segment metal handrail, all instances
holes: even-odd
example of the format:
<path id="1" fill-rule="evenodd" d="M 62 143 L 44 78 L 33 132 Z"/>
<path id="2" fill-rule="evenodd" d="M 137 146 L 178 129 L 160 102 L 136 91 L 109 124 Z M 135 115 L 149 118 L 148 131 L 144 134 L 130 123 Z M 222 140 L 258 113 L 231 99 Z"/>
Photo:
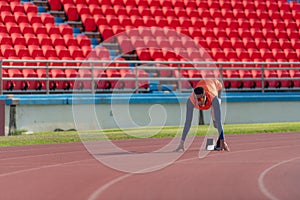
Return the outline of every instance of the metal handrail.
<path id="1" fill-rule="evenodd" d="M 224 81 L 240 81 L 245 80 L 262 81 L 262 88 L 255 88 L 260 89 L 263 93 L 265 89 L 265 82 L 271 80 L 277 81 L 284 80 L 300 80 L 300 78 L 276 77 L 265 77 L 266 72 L 272 70 L 280 71 L 283 70 L 289 70 L 300 71 L 300 67 L 300 62 L 226 62 L 204 61 L 197 61 L 193 62 L 183 61 L 142 61 L 130 60 L 126 61 L 98 60 L 7 60 L 5 59 L 0 61 L 1 74 L 0 72 L 1 82 L 0 93 L 3 94 L 3 81 L 46 81 L 46 93 L 50 92 L 49 86 L 51 81 L 89 81 L 94 82 L 102 80 L 109 81 L 116 80 L 120 80 L 120 77 L 97 77 L 97 70 L 109 70 L 114 69 L 119 70 L 126 69 L 130 69 L 134 71 L 135 77 L 122 77 L 121 79 L 125 81 L 135 81 L 135 85 L 138 86 L 138 81 L 175 81 L 178 85 L 178 90 L 180 93 L 182 89 L 181 84 L 182 81 L 196 81 L 201 78 L 190 78 L 181 76 L 175 77 L 139 77 L 137 73 L 138 70 L 152 71 L 153 70 L 170 70 L 179 72 L 183 70 L 185 71 L 192 70 L 198 70 L 203 72 L 208 71 L 216 72 L 218 78 Z M 46 73 L 46 77 L 38 77 L 34 78 L 30 77 L 3 77 L 2 69 L 44 69 Z M 78 72 L 82 69 L 91 71 L 91 76 L 85 77 L 68 78 L 58 77 L 54 78 L 49 76 L 49 72 L 54 69 L 59 69 L 63 70 L 68 69 L 72 69 Z M 243 78 L 227 78 L 223 76 L 224 71 L 230 71 L 232 70 L 237 71 L 250 70 L 261 71 L 261 78 L 251 78 L 247 77 Z M 43 65 L 39 66 L 31 65 L 33 66 L 13 65 L 15 66 L 4 65 L 7 63 L 26 63 L 27 65 L 31 63 L 46 63 Z M 114 66 L 108 66 L 108 64 L 117 64 L 134 64 L 134 67 Z M 60 63 L 77 64 L 73 66 L 53 65 L 52 67 L 51 63 L 55 64 Z M 286 66 L 292 66 L 299 66 L 299 67 L 283 67 Z M 92 86 L 91 90 L 94 92 L 95 88 Z M 78 67 L 78 63 L 83 64 Z M 226 67 L 229 65 L 234 67 Z M 187 67 L 183 65 L 189 65 Z M 293 88 L 296 89 L 300 89 L 300 88 Z"/>

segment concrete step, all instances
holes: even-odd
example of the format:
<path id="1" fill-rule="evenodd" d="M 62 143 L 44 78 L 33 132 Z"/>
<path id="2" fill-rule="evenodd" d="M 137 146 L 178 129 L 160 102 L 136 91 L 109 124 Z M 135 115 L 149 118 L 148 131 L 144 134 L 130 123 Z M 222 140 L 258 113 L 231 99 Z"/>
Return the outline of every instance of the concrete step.
<path id="1" fill-rule="evenodd" d="M 31 2 L 35 4 L 37 6 L 45 7 L 48 12 L 49 8 L 50 10 L 49 5 L 47 0 L 32 0 Z"/>

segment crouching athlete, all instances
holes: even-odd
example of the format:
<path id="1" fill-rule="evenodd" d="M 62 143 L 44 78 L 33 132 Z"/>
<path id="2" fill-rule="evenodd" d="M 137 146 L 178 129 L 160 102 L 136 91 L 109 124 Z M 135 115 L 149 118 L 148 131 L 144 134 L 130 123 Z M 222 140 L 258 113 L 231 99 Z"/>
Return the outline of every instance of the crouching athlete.
<path id="1" fill-rule="evenodd" d="M 181 140 L 179 145 L 175 151 L 184 150 L 184 143 L 187 135 L 190 129 L 193 116 L 193 109 L 195 108 L 201 110 L 206 110 L 211 109 L 211 115 L 213 122 L 214 127 L 218 130 L 219 136 L 214 150 L 222 150 L 229 151 L 229 148 L 225 140 L 224 132 L 222 123 L 221 110 L 221 96 L 222 86 L 221 82 L 216 79 L 206 79 L 204 80 L 200 80 L 197 84 L 190 96 L 187 102 L 186 107 L 186 118 L 182 135 Z"/>

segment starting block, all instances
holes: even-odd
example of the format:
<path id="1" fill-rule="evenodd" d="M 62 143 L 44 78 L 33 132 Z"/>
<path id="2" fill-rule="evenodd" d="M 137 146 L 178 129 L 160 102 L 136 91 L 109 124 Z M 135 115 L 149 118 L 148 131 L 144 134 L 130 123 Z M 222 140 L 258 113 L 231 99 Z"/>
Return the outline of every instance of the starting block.
<path id="1" fill-rule="evenodd" d="M 206 150 L 210 151 L 214 150 L 214 139 L 212 138 L 207 138 L 206 143 Z"/>

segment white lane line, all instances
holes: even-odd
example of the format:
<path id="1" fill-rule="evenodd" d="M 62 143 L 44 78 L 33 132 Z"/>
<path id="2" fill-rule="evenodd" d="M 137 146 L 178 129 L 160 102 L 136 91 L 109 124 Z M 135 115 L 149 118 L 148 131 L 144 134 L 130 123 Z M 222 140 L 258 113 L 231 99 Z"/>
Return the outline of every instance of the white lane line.
<path id="1" fill-rule="evenodd" d="M 88 200 L 96 200 L 98 196 L 100 196 L 102 193 L 113 185 L 135 174 L 136 173 L 129 173 L 131 174 L 126 174 L 117 178 L 113 179 L 100 187 L 96 190 L 89 196 Z M 276 149 L 291 147 L 292 146 L 289 145 L 285 146 L 279 146 L 267 148 L 261 148 L 245 150 L 235 151 L 228 152 L 224 152 L 224 154 L 221 151 L 220 154 L 210 154 L 206 157 L 211 157 L 220 156 L 221 154 L 224 155 L 229 154 L 227 155 L 234 153 L 239 153 L 248 152 L 264 150 L 269 149 L 267 150 Z M 199 159 L 198 156 L 196 157 L 179 160 L 173 163 L 173 164 L 177 164 L 180 163 L 197 159 Z M 300 146 L 300 145 L 296 145 L 299 146 Z M 294 145 L 293 148 L 295 147 Z M 146 168 L 145 170 L 147 170 Z"/>
<path id="2" fill-rule="evenodd" d="M 278 198 L 274 196 L 271 192 L 269 192 L 264 183 L 264 179 L 267 173 L 268 173 L 277 167 L 279 167 L 281 165 L 285 164 L 289 162 L 296 161 L 294 160 L 300 159 L 300 156 L 294 158 L 282 161 L 271 166 L 263 171 L 260 175 L 258 179 L 259 188 L 264 195 L 271 200 L 279 200 Z"/>
<path id="3" fill-rule="evenodd" d="M 88 159 L 86 159 L 74 161 L 61 163 L 58 164 L 46 165 L 38 167 L 32 168 L 21 170 L 11 172 L 2 174 L 0 174 L 0 177 L 4 177 L 8 176 L 22 173 L 27 172 L 29 172 L 37 170 L 44 169 L 48 168 L 61 166 L 63 165 L 74 164 L 80 162 L 88 161 L 89 160 L 94 160 L 90 158 Z"/>
<path id="4" fill-rule="evenodd" d="M 14 160 L 17 159 L 25 159 L 38 157 L 45 156 L 50 156 L 54 155 L 52 156 L 63 154 L 75 153 L 82 152 L 86 152 L 82 150 L 78 151 L 74 151 L 66 152 L 53 153 L 49 153 L 36 155 L 24 156 L 12 157 L 8 158 L 4 158 L 0 159 L 0 161 Z"/>
<path id="5" fill-rule="evenodd" d="M 55 144 L 33 145 L 14 146 L 0 146 L 0 154 L 5 153 L 25 152 L 30 151 L 37 151 L 44 150 L 53 149 L 54 146 L 56 150 L 58 149 L 62 149 L 66 148 L 66 149 L 70 148 L 79 147 L 83 147 L 83 144 L 81 143 L 61 143 L 59 144 Z"/>

